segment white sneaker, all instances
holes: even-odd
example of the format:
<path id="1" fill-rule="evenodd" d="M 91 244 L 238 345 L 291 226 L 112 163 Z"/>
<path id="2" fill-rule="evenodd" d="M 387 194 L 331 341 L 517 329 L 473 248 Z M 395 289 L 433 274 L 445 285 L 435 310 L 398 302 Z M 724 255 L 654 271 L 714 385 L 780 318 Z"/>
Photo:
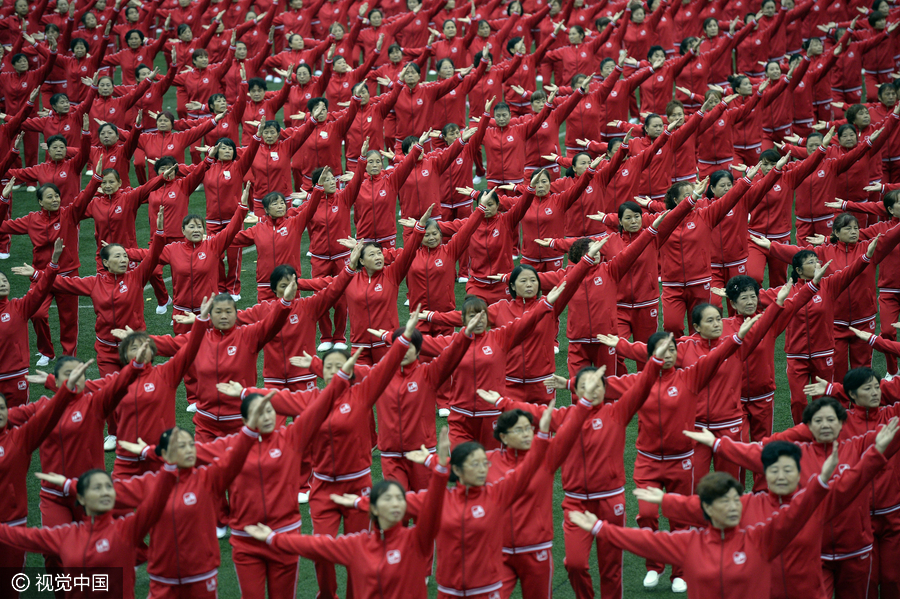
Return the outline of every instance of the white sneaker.
<path id="1" fill-rule="evenodd" d="M 26 191 L 29 192 L 35 192 L 37 188 L 34 186 L 29 185 L 29 186 L 26 187 Z"/>
<path id="2" fill-rule="evenodd" d="M 330 342 L 321 342 L 317 348 L 318 353 L 319 352 L 325 352 L 330 350 L 334 347 L 334 343 Z"/>
<path id="3" fill-rule="evenodd" d="M 659 574 L 655 571 L 648 571 L 644 578 L 643 583 L 644 588 L 655 588 L 658 584 L 659 578 Z"/>
<path id="4" fill-rule="evenodd" d="M 559 350 L 560 351 L 558 346 L 554 346 L 554 354 L 559 354 Z"/>
<path id="5" fill-rule="evenodd" d="M 438 413 L 439 417 L 445 418 L 449 417 L 450 413 L 450 410 L 446 408 L 439 408 Z"/>
<path id="6" fill-rule="evenodd" d="M 672 584 L 671 588 L 672 592 L 677 593 L 686 593 L 687 589 L 687 585 L 685 579 L 678 577 L 672 578 Z"/>
<path id="7" fill-rule="evenodd" d="M 270 82 L 274 80 L 274 78 L 272 75 L 268 75 L 265 77 L 265 81 Z"/>
<path id="8" fill-rule="evenodd" d="M 298 495 L 298 503 L 301 504 L 307 504 L 309 501 L 309 493 L 299 492 Z"/>
<path id="9" fill-rule="evenodd" d="M 110 452 L 115 450 L 117 445 L 117 437 L 113 435 L 109 435 L 105 438 L 103 447 L 105 452 Z"/>
<path id="10" fill-rule="evenodd" d="M 476 175 L 473 179 L 473 183 L 476 185 L 480 184 L 483 180 L 484 179 L 480 176 L 478 176 Z"/>
<path id="11" fill-rule="evenodd" d="M 229 530 L 227 526 L 219 527 L 217 525 L 216 530 L 216 535 L 218 539 L 220 539 L 225 538 L 228 534 Z"/>
<path id="12" fill-rule="evenodd" d="M 91 168 L 89 168 L 85 171 L 85 175 L 90 177 L 91 176 L 93 175 L 93 172 Z"/>
<path id="13" fill-rule="evenodd" d="M 404 306 L 409 306 L 409 300 L 407 299 L 406 301 L 405 299 Z"/>
<path id="14" fill-rule="evenodd" d="M 458 283 L 467 283 L 469 279 L 468 277 L 459 276 L 457 280 Z"/>
<path id="15" fill-rule="evenodd" d="M 897 375 L 888 373 L 887 375 L 886 373 L 882 380 L 886 382 L 888 382 L 894 379 Z"/>
<path id="16" fill-rule="evenodd" d="M 348 348 L 347 344 L 342 342 L 338 342 L 334 344 L 333 349 L 338 350 L 347 350 Z"/>
<path id="17" fill-rule="evenodd" d="M 239 294 L 230 294 L 234 302 L 237 302 L 241 300 L 241 295 Z"/>
<path id="18" fill-rule="evenodd" d="M 5 260 L 10 258 L 10 254 L 8 253 L 4 253 L 0 252 L 0 260 Z"/>
<path id="19" fill-rule="evenodd" d="M 312 257 L 312 256 L 311 252 L 307 251 L 306 254 L 307 257 Z"/>
<path id="20" fill-rule="evenodd" d="M 188 407 L 186 408 L 186 412 L 192 413 L 197 412 L 197 408 L 195 403 L 189 403 Z"/>
<path id="21" fill-rule="evenodd" d="M 156 308 L 156 314 L 161 315 L 166 314 L 169 305 L 172 304 L 172 298 L 170 297 L 168 301 L 164 304 L 162 305 L 158 305 Z"/>
<path id="22" fill-rule="evenodd" d="M 36 364 L 38 367 L 48 366 L 50 362 L 50 358 L 40 353 L 36 355 L 40 356 Z"/>
<path id="23" fill-rule="evenodd" d="M 537 75 L 535 79 L 536 79 L 537 82 L 543 82 L 543 78 L 542 75 Z"/>

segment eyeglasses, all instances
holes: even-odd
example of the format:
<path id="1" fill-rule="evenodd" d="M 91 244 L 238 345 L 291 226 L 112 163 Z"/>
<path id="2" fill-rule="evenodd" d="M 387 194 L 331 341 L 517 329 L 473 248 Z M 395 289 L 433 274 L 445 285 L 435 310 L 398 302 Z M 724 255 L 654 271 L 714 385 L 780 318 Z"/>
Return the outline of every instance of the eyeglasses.
<path id="1" fill-rule="evenodd" d="M 536 428 L 535 426 L 529 426 L 525 427 L 517 427 L 513 428 L 508 432 L 518 435 L 524 434 L 529 431 L 534 432 Z"/>

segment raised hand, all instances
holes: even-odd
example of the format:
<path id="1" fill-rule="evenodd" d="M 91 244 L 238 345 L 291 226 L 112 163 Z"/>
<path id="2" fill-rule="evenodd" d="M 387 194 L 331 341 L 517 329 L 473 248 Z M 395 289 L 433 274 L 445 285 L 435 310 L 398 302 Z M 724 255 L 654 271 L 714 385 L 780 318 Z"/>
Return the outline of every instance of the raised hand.
<path id="1" fill-rule="evenodd" d="M 90 365 L 95 361 L 91 359 L 85 362 L 80 363 L 72 370 L 66 382 L 66 387 L 71 391 L 76 391 L 76 382 L 83 376 Z"/>
<path id="2" fill-rule="evenodd" d="M 716 440 L 715 435 L 708 429 L 703 428 L 699 431 L 683 431 L 684 435 L 696 442 L 709 447 L 712 447 Z"/>
<path id="3" fill-rule="evenodd" d="M 900 426 L 898 423 L 898 418 L 894 417 L 883 427 L 879 431 L 876 437 L 875 444 L 876 450 L 880 453 L 884 454 L 888 447 L 893 441 Z"/>
<path id="4" fill-rule="evenodd" d="M 490 404 L 494 405 L 500 400 L 501 396 L 498 392 L 491 390 L 476 389 L 476 393 L 481 399 Z"/>
<path id="5" fill-rule="evenodd" d="M 539 431 L 546 434 L 550 432 L 550 427 L 552 416 L 555 406 L 555 398 L 549 402 L 541 416 L 539 423 Z"/>
<path id="6" fill-rule="evenodd" d="M 134 443 L 122 440 L 118 440 L 118 446 L 124 450 L 132 454 L 136 455 L 140 455 L 143 451 L 148 445 L 143 439 L 139 437 L 136 443 Z"/>
<path id="7" fill-rule="evenodd" d="M 823 395 L 825 394 L 829 383 L 820 377 L 816 376 L 816 382 L 804 386 L 803 391 L 804 395 L 813 396 Z"/>
<path id="8" fill-rule="evenodd" d="M 638 500 L 653 504 L 660 505 L 662 502 L 665 495 L 665 492 L 658 488 L 652 487 L 645 488 L 637 488 L 633 490 L 633 494 Z"/>
<path id="9" fill-rule="evenodd" d="M 312 363 L 312 357 L 308 353 L 304 351 L 302 356 L 294 356 L 289 359 L 290 364 L 296 367 L 308 369 Z"/>
<path id="10" fill-rule="evenodd" d="M 217 391 L 222 394 L 231 397 L 240 397 L 243 391 L 243 386 L 241 383 L 234 381 L 230 381 L 226 383 L 217 383 L 216 386 Z"/>
<path id="11" fill-rule="evenodd" d="M 599 519 L 597 516 L 592 513 L 587 511 L 583 512 L 573 510 L 569 512 L 569 518 L 571 522 L 580 528 L 588 532 L 591 532 Z"/>

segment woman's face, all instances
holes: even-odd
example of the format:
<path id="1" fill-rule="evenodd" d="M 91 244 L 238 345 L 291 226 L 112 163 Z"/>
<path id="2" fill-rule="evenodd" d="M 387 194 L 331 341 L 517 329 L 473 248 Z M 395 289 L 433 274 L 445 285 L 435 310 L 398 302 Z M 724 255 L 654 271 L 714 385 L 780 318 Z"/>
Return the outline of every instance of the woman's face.
<path id="1" fill-rule="evenodd" d="M 367 105 L 370 99 L 370 93 L 367 85 L 363 84 L 357 87 L 354 92 L 360 99 L 360 104 L 364 106 Z"/>
<path id="2" fill-rule="evenodd" d="M 384 267 L 384 258 L 382 250 L 374 246 L 369 246 L 362 252 L 361 263 L 368 271 L 377 272 L 381 271 Z"/>
<path id="3" fill-rule="evenodd" d="M 276 413 L 270 402 L 267 402 L 258 421 L 258 431 L 261 433 L 268 434 L 274 432 L 276 425 Z M 263 401 L 262 396 L 254 400 L 250 406 L 250 413 L 252 414 L 255 409 L 256 411 L 259 402 Z M 245 420 L 243 424 L 248 424 Z"/>
<path id="4" fill-rule="evenodd" d="M 807 51 L 808 55 L 813 56 L 822 54 L 824 48 L 823 44 L 821 40 L 817 38 L 810 38 Z"/>
<path id="5" fill-rule="evenodd" d="M 509 110 L 505 108 L 500 109 L 495 109 L 494 114 L 494 119 L 497 125 L 501 128 L 506 127 L 509 123 L 511 119 L 511 114 Z"/>
<path id="6" fill-rule="evenodd" d="M 398 485 L 391 484 L 385 492 L 379 495 L 375 504 L 371 506 L 372 515 L 378 518 L 380 527 L 384 529 L 390 528 L 402 522 L 406 514 L 407 506 L 404 494 Z"/>
<path id="7" fill-rule="evenodd" d="M 546 99 L 540 96 L 531 101 L 531 108 L 534 113 L 539 113 L 544 107 L 546 103 Z"/>
<path id="8" fill-rule="evenodd" d="M 488 328 L 488 323 L 487 314 L 483 313 L 476 324 L 473 333 L 476 334 L 483 334 Z M 463 315 L 463 321 L 467 323 L 476 313 L 472 310 L 467 310 Z"/>
<path id="9" fill-rule="evenodd" d="M 333 63 L 333 69 L 335 73 L 341 74 L 349 72 L 351 69 L 344 58 L 345 57 L 339 56 L 335 56 Z"/>
<path id="10" fill-rule="evenodd" d="M 366 173 L 374 177 L 381 173 L 383 166 L 383 161 L 381 155 L 373 153 L 366 157 Z"/>
<path id="11" fill-rule="evenodd" d="M 235 58 L 238 60 L 245 60 L 247 57 L 247 53 L 248 53 L 246 44 L 242 42 L 237 42 L 235 48 Z"/>
<path id="12" fill-rule="evenodd" d="M 281 218 L 286 214 L 287 208 L 286 201 L 280 197 L 275 197 L 268 205 L 266 212 L 269 217 L 275 219 Z"/>
<path id="13" fill-rule="evenodd" d="M 884 105 L 888 107 L 892 107 L 896 104 L 897 100 L 897 93 L 896 89 L 892 86 L 887 86 L 881 95 L 881 101 Z"/>
<path id="14" fill-rule="evenodd" d="M 47 153 L 52 161 L 59 161 L 64 160 L 66 153 L 66 146 L 64 142 L 57 140 L 51 143 L 48 147 Z"/>
<path id="15" fill-rule="evenodd" d="M 453 470 L 462 485 L 469 486 L 483 486 L 486 482 L 487 474 L 491 464 L 488 460 L 485 452 L 481 449 L 477 449 L 468 455 L 461 467 L 452 466 Z"/>
<path id="16" fill-rule="evenodd" d="M 527 269 L 525 269 L 520 273 L 515 282 L 514 285 L 517 297 L 521 297 L 526 299 L 530 299 L 536 296 L 540 289 L 538 278 L 534 273 Z"/>
<path id="17" fill-rule="evenodd" d="M 729 177 L 723 177 L 712 187 L 712 191 L 716 198 L 721 198 L 733 187 L 733 183 Z"/>
<path id="18" fill-rule="evenodd" d="M 497 200 L 492 196 L 489 199 L 484 197 L 479 200 L 479 205 L 485 209 L 485 218 L 490 218 L 496 215 L 499 209 L 499 204 Z"/>
<path id="19" fill-rule="evenodd" d="M 573 27 L 570 27 L 568 33 L 568 39 L 569 43 L 575 45 L 580 44 L 583 40 L 583 36 L 578 30 Z"/>
<path id="20" fill-rule="evenodd" d="M 753 90 L 752 85 L 748 78 L 744 77 L 739 84 L 736 90 L 741 96 L 748 96 L 752 94 Z"/>
<path id="21" fill-rule="evenodd" d="M 277 128 L 273 127 L 266 127 L 262 132 L 262 138 L 265 144 L 271 145 L 277 142 L 279 136 L 279 132 Z"/>
<path id="22" fill-rule="evenodd" d="M 418 84 L 420 80 L 421 76 L 417 70 L 413 68 L 408 68 L 405 72 L 404 78 L 404 82 L 411 88 Z"/>
<path id="23" fill-rule="evenodd" d="M 202 241 L 206 233 L 206 230 L 203 222 L 195 219 L 192 219 L 182 227 L 183 234 L 186 240 L 192 243 L 198 243 Z"/>
<path id="24" fill-rule="evenodd" d="M 864 128 L 870 125 L 871 121 L 870 114 L 868 110 L 861 110 L 856 116 L 854 123 L 861 128 Z"/>
<path id="25" fill-rule="evenodd" d="M 535 192 L 536 196 L 541 197 L 547 196 L 550 192 L 551 184 L 549 177 L 546 173 L 542 173 L 534 184 Z"/>
<path id="26" fill-rule="evenodd" d="M 724 496 L 717 498 L 710 504 L 704 503 L 701 505 L 708 516 L 714 527 L 722 529 L 735 527 L 739 525 L 742 513 L 742 506 L 740 495 L 737 490 L 732 488 Z"/>
<path id="27" fill-rule="evenodd" d="M 591 161 L 589 157 L 584 155 L 578 155 L 573 163 L 573 168 L 576 176 L 580 176 L 587 170 L 590 165 Z"/>
<path id="28" fill-rule="evenodd" d="M 454 38 L 457 34 L 457 29 L 456 24 L 452 21 L 447 21 L 443 27 L 443 33 L 445 38 L 449 40 Z"/>
<path id="29" fill-rule="evenodd" d="M 454 75 L 454 65 L 448 61 L 443 61 L 438 73 L 441 79 L 448 79 Z"/>
<path id="30" fill-rule="evenodd" d="M 666 349 L 663 359 L 663 369 L 670 369 L 674 367 L 676 363 L 677 357 L 677 347 L 674 341 L 669 341 L 668 347 Z"/>
<path id="31" fill-rule="evenodd" d="M 880 382 L 874 376 L 858 388 L 855 394 L 851 394 L 851 399 L 859 406 L 870 409 L 878 408 L 881 403 L 881 397 Z"/>
<path id="32" fill-rule="evenodd" d="M 703 310 L 699 324 L 693 324 L 694 330 L 698 333 L 705 339 L 717 339 L 721 336 L 722 330 L 722 318 L 718 310 L 712 307 L 708 307 Z"/>
<path id="33" fill-rule="evenodd" d="M 159 131 L 164 133 L 171 131 L 173 127 L 173 123 L 168 117 L 164 115 L 160 115 L 157 119 L 157 127 Z"/>
<path id="34" fill-rule="evenodd" d="M 28 69 L 28 61 L 26 57 L 22 57 L 12 64 L 14 68 L 17 73 L 25 73 Z"/>
<path id="35" fill-rule="evenodd" d="M 340 42 L 343 38 L 345 34 L 344 27 L 339 23 L 334 23 L 330 30 L 331 34 L 335 37 L 335 41 Z"/>
<path id="36" fill-rule="evenodd" d="M 342 367 L 346 360 L 344 356 L 338 352 L 334 352 L 325 356 L 323 360 L 323 379 L 328 385 L 332 378 Z"/>
<path id="37" fill-rule="evenodd" d="M 759 299 L 757 293 L 751 289 L 745 289 L 737 298 L 736 300 L 730 301 L 732 307 L 736 310 L 738 314 L 745 316 L 751 316 L 755 314 L 758 306 Z"/>
<path id="38" fill-rule="evenodd" d="M 116 275 L 123 275 L 127 270 L 129 261 L 125 249 L 118 245 L 107 246 L 110 250 L 107 259 L 102 260 L 102 263 L 109 273 Z"/>
<path id="39" fill-rule="evenodd" d="M 489 37 L 491 29 L 489 24 L 485 20 L 478 23 L 477 34 L 480 37 L 485 38 Z"/>
<path id="40" fill-rule="evenodd" d="M 642 214 L 626 208 L 624 211 L 620 222 L 624 231 L 633 234 L 639 232 L 642 228 Z"/>
<path id="41" fill-rule="evenodd" d="M 193 36 L 192 31 L 188 28 L 184 28 L 181 33 L 178 34 L 179 38 L 182 42 L 190 42 L 193 40 Z"/>
<path id="42" fill-rule="evenodd" d="M 426 248 L 433 249 L 439 247 L 442 242 L 442 234 L 439 227 L 435 224 L 430 224 L 426 229 L 422 243 Z"/>
<path id="43" fill-rule="evenodd" d="M 138 49 L 142 44 L 140 36 L 136 33 L 132 33 L 126 40 L 129 48 L 134 49 Z"/>
<path id="44" fill-rule="evenodd" d="M 28 4 L 26 0 L 16 0 L 15 5 L 15 10 L 16 14 L 23 17 L 28 14 Z"/>
<path id="45" fill-rule="evenodd" d="M 816 270 L 822 266 L 816 256 L 809 256 L 803 261 L 800 273 L 801 277 L 805 279 L 813 279 Z"/>
<path id="46" fill-rule="evenodd" d="M 107 473 L 97 473 L 92 475 L 84 490 L 84 494 L 77 496 L 78 502 L 82 504 L 86 512 L 89 516 L 93 516 L 107 513 L 113 509 L 115 503 L 116 495 L 112 480 Z"/>
<path id="47" fill-rule="evenodd" d="M 213 100 L 212 105 L 213 111 L 216 115 L 224 112 L 227 110 L 228 106 L 226 98 L 223 96 L 219 96 Z"/>
<path id="48" fill-rule="evenodd" d="M 209 63 L 209 58 L 207 54 L 202 54 L 193 58 L 193 64 L 196 69 L 201 70 L 205 69 Z"/>
<path id="49" fill-rule="evenodd" d="M 646 15 L 643 8 L 638 8 L 632 12 L 631 21 L 636 24 L 641 24 L 644 20 Z"/>
<path id="50" fill-rule="evenodd" d="M 92 13 L 87 13 L 84 20 L 85 27 L 88 29 L 93 29 L 97 27 L 97 20 L 96 16 Z"/>
<path id="51" fill-rule="evenodd" d="M 500 439 L 503 444 L 512 449 L 517 450 L 527 450 L 531 448 L 534 436 L 534 427 L 527 417 L 520 415 L 515 425 L 505 433 L 500 433 Z"/>
<path id="52" fill-rule="evenodd" d="M 665 59 L 665 52 L 661 50 L 656 50 L 649 56 L 649 60 L 651 63 L 657 61 Z"/>
<path id="53" fill-rule="evenodd" d="M 211 320 L 215 329 L 220 330 L 228 330 L 234 327 L 236 320 L 236 311 L 234 303 L 230 301 L 219 301 L 214 302 L 210 314 Z"/>
<path id="54" fill-rule="evenodd" d="M 60 369 L 59 375 L 56 379 L 67 384 L 70 382 L 70 377 L 74 369 L 81 364 L 80 360 L 74 359 L 76 360 L 67 360 Z M 86 378 L 83 373 L 77 380 L 72 381 L 73 384 L 77 391 L 81 392 L 84 389 Z"/>
<path id="55" fill-rule="evenodd" d="M 111 79 L 107 77 L 103 77 L 98 82 L 98 92 L 100 96 L 104 97 L 108 97 L 112 96 L 113 90 L 113 83 Z"/>
<path id="56" fill-rule="evenodd" d="M 389 50 L 388 58 L 391 63 L 396 65 L 400 63 L 403 57 L 402 51 L 396 48 L 392 48 L 394 49 Z"/>
<path id="57" fill-rule="evenodd" d="M 645 126 L 646 131 L 647 135 L 650 139 L 657 139 L 664 129 L 664 126 L 662 118 L 657 117 L 653 117 L 648 120 Z"/>
<path id="58" fill-rule="evenodd" d="M 328 172 L 319 178 L 319 184 L 323 187 L 325 194 L 332 194 L 336 193 L 337 189 L 337 178 L 330 172 Z"/>
<path id="59" fill-rule="evenodd" d="M 227 144 L 221 144 L 217 151 L 217 156 L 218 160 L 225 162 L 233 160 L 235 156 L 234 155 L 235 153 L 234 148 Z"/>
<path id="60" fill-rule="evenodd" d="M 111 173 L 103 175 L 101 182 L 101 190 L 104 194 L 109 195 L 115 194 L 121 188 L 121 182 L 118 177 Z"/>
<path id="61" fill-rule="evenodd" d="M 781 70 L 777 63 L 769 63 L 766 67 L 766 76 L 772 81 L 778 80 L 781 76 Z"/>
<path id="62" fill-rule="evenodd" d="M 370 19 L 370 24 L 375 28 L 380 27 L 383 21 L 383 16 L 380 11 L 375 10 L 371 15 L 369 19 Z"/>
<path id="63" fill-rule="evenodd" d="M 820 443 L 831 443 L 839 437 L 843 424 L 838 418 L 833 407 L 829 406 L 823 406 L 819 411 L 814 414 L 808 426 L 816 441 Z"/>
<path id="64" fill-rule="evenodd" d="M 0 398 L 0 430 L 4 430 L 8 422 L 8 408 L 6 402 L 4 398 Z M 7 295 L 8 293 L 8 286 L 7 288 Z"/>
<path id="65" fill-rule="evenodd" d="M 192 468 L 196 463 L 196 455 L 195 442 L 193 437 L 188 431 L 181 429 L 176 429 L 170 438 L 167 450 L 162 450 L 162 456 L 167 462 L 175 464 L 180 468 Z"/>
<path id="66" fill-rule="evenodd" d="M 43 192 L 40 202 L 40 207 L 49 212 L 55 212 L 59 210 L 61 202 L 60 196 L 58 192 L 51 188 L 47 188 Z"/>
<path id="67" fill-rule="evenodd" d="M 844 226 L 839 230 L 835 230 L 835 233 L 839 241 L 849 244 L 857 243 L 859 240 L 859 227 L 858 222 L 852 221 L 850 223 Z"/>
<path id="68" fill-rule="evenodd" d="M 766 468 L 765 475 L 769 490 L 780 496 L 790 495 L 797 489 L 800 479 L 800 470 L 795 460 L 787 455 L 781 455 L 777 461 Z"/>
<path id="69" fill-rule="evenodd" d="M 762 8 L 762 12 L 764 16 L 769 17 L 774 17 L 776 10 L 776 6 L 774 1 L 768 1 L 763 3 Z"/>
<path id="70" fill-rule="evenodd" d="M 6 297 L 9 295 L 10 287 L 8 279 L 4 273 L 0 273 L 0 297 Z M 5 403 L 1 398 L 0 403 Z M 0 429 L 2 429 L 2 425 L 0 425 Z"/>

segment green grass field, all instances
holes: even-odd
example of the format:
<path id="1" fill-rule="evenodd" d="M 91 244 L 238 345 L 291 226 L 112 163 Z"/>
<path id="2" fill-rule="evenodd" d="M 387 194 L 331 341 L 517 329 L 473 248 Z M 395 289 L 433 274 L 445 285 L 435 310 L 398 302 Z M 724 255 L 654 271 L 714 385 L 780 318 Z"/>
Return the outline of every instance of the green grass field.
<path id="1" fill-rule="evenodd" d="M 658 587 L 650 591 L 643 589 L 642 582 L 645 572 L 642 559 L 626 553 L 624 569 L 624 593 L 628 598 L 660 597 L 670 594 L 668 572 L 663 576 Z M 558 474 L 554 489 L 555 507 L 556 541 L 553 552 L 555 563 L 554 587 L 556 596 L 562 598 L 574 597 L 563 563 L 562 511 L 560 506 L 563 496 Z M 789 396 L 786 377 L 783 344 L 781 340 L 776 344 L 776 375 L 778 387 L 776 394 L 776 431 L 790 427 Z M 78 351 L 80 357 L 93 357 L 93 350 L 95 314 L 88 298 L 81 298 L 78 314 L 80 331 Z M 220 542 L 222 561 L 219 573 L 219 593 L 223 599 L 238 598 L 240 594 L 231 558 L 230 546 L 226 538 Z M 94 246 L 92 221 L 84 221 L 80 240 L 81 276 L 94 275 Z M 156 334 L 170 334 L 171 309 L 165 316 L 155 314 L 156 300 L 148 288 L 145 292 L 145 314 L 149 332 Z M 237 304 L 240 309 L 255 303 L 255 254 L 252 249 L 245 256 L 242 273 L 243 299 Z M 27 238 L 18 237 L 13 239 L 11 259 L 0 263 L 0 269 L 9 274 L 10 267 L 31 261 L 31 244 Z M 300 560 L 300 573 L 297 596 L 304 599 L 314 597 L 317 590 L 313 565 L 308 560 Z M 38 208 L 35 196 L 23 188 L 14 193 L 12 216 L 18 217 Z M 39 526 L 38 481 L 32 478 L 29 482 L 29 526 Z M 631 472 L 636 453 L 634 446 L 637 430 L 636 418 L 629 427 L 625 453 L 626 472 Z M 176 415 L 179 426 L 193 430 L 182 386 L 179 390 Z M 146 248 L 150 236 L 146 205 L 140 209 L 137 219 L 138 242 Z M 561 334 L 560 351 L 556 359 L 557 374 L 566 375 L 567 340 Z M 626 484 L 628 524 L 633 525 L 638 506 L 631 495 L 633 483 Z M 12 297 L 19 297 L 27 291 L 28 283 L 25 278 L 11 275 Z M 146 567 L 141 566 L 137 575 L 137 597 L 146 597 L 148 590 Z M 191 212 L 205 214 L 204 194 L 201 190 L 191 196 Z M 304 505 L 299 507 L 304 520 L 303 533 L 311 533 L 308 507 Z M 50 313 L 50 326 L 55 336 L 58 331 L 58 313 L 54 304 Z M 174 88 L 166 95 L 164 109 L 176 110 Z M 373 480 L 380 480 L 380 465 L 377 453 L 373 457 Z M 309 260 L 305 255 L 308 242 L 307 238 L 302 249 L 304 275 L 309 276 Z M 28 555 L 28 566 L 41 566 L 44 560 L 38 555 Z M 876 353 L 875 368 L 884 373 L 884 358 Z M 560 405 L 569 404 L 569 393 L 561 392 L 558 401 Z M 429 597 L 437 596 L 436 586 L 432 577 L 429 587 Z M 400 318 L 403 323 L 409 312 L 400 302 Z M 464 296 L 464 285 L 458 284 L 456 290 L 458 301 Z M 339 583 L 343 592 L 344 579 L 343 568 L 338 568 Z M 107 453 L 107 468 L 112 471 L 113 453 Z M 31 399 L 36 400 L 43 390 L 32 388 Z M 40 469 L 36 453 L 32 463 L 32 472 Z M 32 365 L 36 360 L 34 339 L 32 334 Z M 94 378 L 100 374 L 94 366 L 87 376 Z M 599 580 L 594 572 L 595 591 L 599 596 Z M 565 331 L 566 311 L 561 318 L 561 331 Z M 260 357 L 259 365 L 261 374 L 262 362 Z M 165 276 L 170 276 L 167 266 Z"/>

